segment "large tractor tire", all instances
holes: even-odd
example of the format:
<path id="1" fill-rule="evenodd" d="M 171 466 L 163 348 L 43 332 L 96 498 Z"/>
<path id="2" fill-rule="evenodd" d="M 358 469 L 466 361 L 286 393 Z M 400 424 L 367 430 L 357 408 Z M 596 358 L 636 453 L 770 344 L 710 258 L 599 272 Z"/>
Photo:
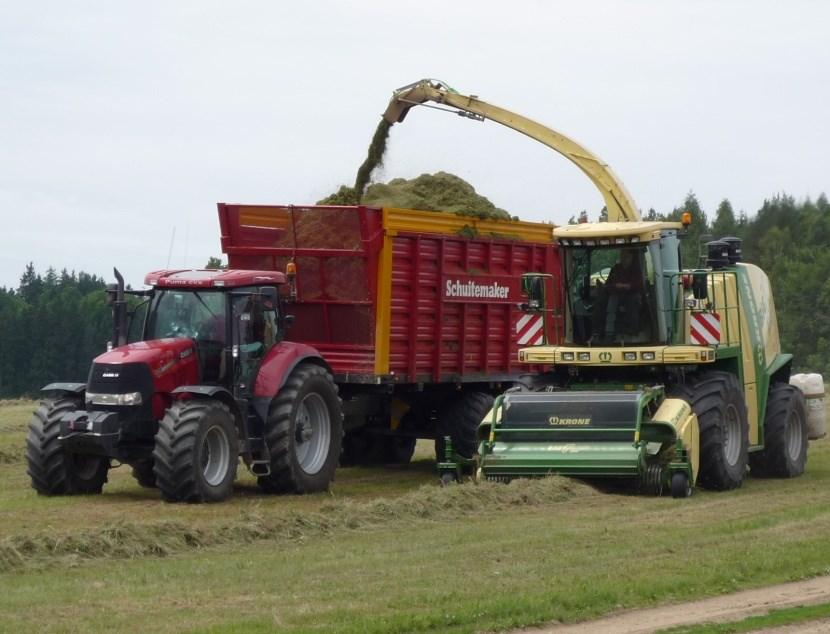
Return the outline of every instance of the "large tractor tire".
<path id="1" fill-rule="evenodd" d="M 153 466 L 156 484 L 167 502 L 215 502 L 223 500 L 231 494 L 238 464 L 238 435 L 233 416 L 227 405 L 215 399 L 194 398 L 174 402 L 160 421 L 153 454 Z"/>
<path id="2" fill-rule="evenodd" d="M 342 410 L 337 388 L 330 374 L 322 367 L 311 364 L 303 364 L 294 369 L 283 387 L 273 401 L 266 425 L 265 435 L 271 458 L 270 475 L 258 477 L 258 484 L 265 491 L 275 493 L 313 493 L 327 490 L 334 476 L 340 455 L 343 437 L 342 426 Z"/>
<path id="3" fill-rule="evenodd" d="M 141 460 L 132 464 L 132 475 L 138 483 L 141 486 L 145 488 L 156 488 L 156 478 L 154 470 L 154 464 L 152 460 Z"/>
<path id="4" fill-rule="evenodd" d="M 88 454 L 71 453 L 65 450 L 58 439 L 60 432 L 60 420 L 65 414 L 81 408 L 81 400 L 76 397 L 65 396 L 60 398 L 43 400 L 35 411 L 29 424 L 26 455 L 28 465 L 27 472 L 31 478 L 32 486 L 40 495 L 100 494 L 107 479 L 107 474 L 110 464 L 109 458 Z"/>
<path id="5" fill-rule="evenodd" d="M 741 486 L 745 477 L 748 458 L 748 427 L 746 406 L 743 391 L 735 376 L 727 372 L 711 371 L 692 377 L 690 383 L 678 386 L 674 395 L 684 399 L 690 404 L 698 419 L 700 434 L 700 461 L 698 485 L 713 490 L 730 490 Z"/>
<path id="6" fill-rule="evenodd" d="M 493 405 L 494 399 L 489 393 L 470 391 L 461 393 L 446 401 L 439 415 L 435 442 L 436 458 L 439 462 L 445 459 L 444 453 L 445 437 L 450 436 L 455 453 L 465 458 L 472 458 L 476 451 L 478 444 L 477 430 L 479 425 Z"/>
<path id="7" fill-rule="evenodd" d="M 808 436 L 806 407 L 803 393 L 796 387 L 782 383 L 774 383 L 769 390 L 764 426 L 764 450 L 750 454 L 750 468 L 753 475 L 788 478 L 801 475 L 804 471 L 807 459 Z"/>

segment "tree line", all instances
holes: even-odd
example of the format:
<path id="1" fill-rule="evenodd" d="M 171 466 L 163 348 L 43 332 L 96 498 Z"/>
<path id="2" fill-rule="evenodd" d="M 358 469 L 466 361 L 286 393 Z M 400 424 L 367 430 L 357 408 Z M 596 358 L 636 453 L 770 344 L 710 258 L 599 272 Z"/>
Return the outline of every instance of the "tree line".
<path id="1" fill-rule="evenodd" d="M 761 266 L 770 277 L 776 306 L 782 349 L 795 355 L 794 367 L 798 371 L 812 371 L 830 375 L 830 217 L 830 204 L 823 193 L 817 200 L 798 201 L 784 193 L 765 200 L 754 216 L 735 211 L 725 198 L 709 218 L 692 192 L 681 205 L 664 214 L 649 208 L 643 219 L 679 221 L 684 210 L 692 213 L 693 221 L 681 246 L 684 267 L 692 268 L 700 264 L 706 253 L 706 242 L 722 237 L 733 236 L 742 238 L 744 260 Z M 30 262 L 23 273 L 18 288 L 0 287 L 0 399 L 34 394 L 43 386 L 54 381 L 85 381 L 92 358 L 104 351 L 111 334 L 111 312 L 105 301 L 105 279 L 92 274 L 47 269 L 41 276 Z M 213 257 L 208 268 L 215 268 L 220 262 Z"/>

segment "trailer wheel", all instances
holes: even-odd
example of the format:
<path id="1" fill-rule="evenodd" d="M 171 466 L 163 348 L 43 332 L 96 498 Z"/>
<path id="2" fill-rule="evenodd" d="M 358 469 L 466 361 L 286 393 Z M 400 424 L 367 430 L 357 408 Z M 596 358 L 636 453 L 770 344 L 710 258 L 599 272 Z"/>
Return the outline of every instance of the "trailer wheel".
<path id="1" fill-rule="evenodd" d="M 477 429 L 479 425 L 493 405 L 494 400 L 492 396 L 483 392 L 470 391 L 462 393 L 446 402 L 439 415 L 435 442 L 436 458 L 439 462 L 444 460 L 444 436 L 450 436 L 454 450 L 458 455 L 469 459 L 475 454 L 478 443 Z"/>
<path id="2" fill-rule="evenodd" d="M 70 453 L 63 447 L 58 439 L 60 432 L 60 420 L 65 414 L 82 408 L 80 398 L 64 396 L 60 398 L 43 400 L 35 411 L 29 424 L 26 455 L 28 465 L 27 472 L 31 479 L 32 486 L 40 495 L 59 495 L 93 493 L 101 493 L 109 467 L 109 458 L 88 454 Z"/>
<path id="3" fill-rule="evenodd" d="M 327 490 L 334 476 L 340 454 L 343 435 L 342 428 L 342 410 L 337 388 L 326 369 L 317 365 L 303 364 L 294 370 L 273 402 L 266 424 L 265 434 L 271 460 L 271 475 L 258 477 L 258 483 L 263 490 L 276 493 L 280 492 L 309 493 Z"/>
<path id="4" fill-rule="evenodd" d="M 803 393 L 796 387 L 782 383 L 775 383 L 769 390 L 764 426 L 764 441 L 765 447 L 763 451 L 750 454 L 750 466 L 752 475 L 789 478 L 803 474 L 807 459 L 808 435 L 806 409 Z"/>
<path id="5" fill-rule="evenodd" d="M 214 502 L 223 500 L 231 494 L 238 463 L 238 435 L 233 417 L 227 405 L 215 399 L 194 398 L 174 402 L 159 423 L 153 455 L 153 467 L 156 484 L 167 502 Z"/>
<path id="6" fill-rule="evenodd" d="M 703 373 L 692 378 L 690 383 L 677 386 L 675 395 L 685 399 L 690 404 L 698 419 L 700 434 L 700 468 L 697 483 L 706 488 L 716 490 L 728 490 L 740 487 L 745 476 L 748 459 L 748 426 L 746 408 L 743 392 L 735 376 L 727 372 L 714 371 Z"/>
<path id="7" fill-rule="evenodd" d="M 692 490 L 688 475 L 686 472 L 678 471 L 671 476 L 671 493 L 673 498 L 686 498 L 691 496 Z"/>
<path id="8" fill-rule="evenodd" d="M 405 465 L 410 462 L 416 446 L 417 438 L 413 437 L 395 435 L 371 434 L 361 429 L 345 433 L 343 439 L 340 460 L 340 466 L 371 465 Z"/>
<path id="9" fill-rule="evenodd" d="M 154 465 L 152 460 L 140 460 L 132 464 L 132 475 L 141 487 L 148 488 L 156 488 L 156 478 L 154 470 Z"/>

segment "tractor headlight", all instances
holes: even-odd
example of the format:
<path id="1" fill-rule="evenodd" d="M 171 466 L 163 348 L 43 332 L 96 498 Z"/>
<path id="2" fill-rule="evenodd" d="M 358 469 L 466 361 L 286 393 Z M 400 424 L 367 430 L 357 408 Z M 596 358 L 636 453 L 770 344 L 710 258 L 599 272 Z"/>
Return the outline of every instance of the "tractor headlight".
<path id="1" fill-rule="evenodd" d="M 140 405 L 142 402 L 142 396 L 140 392 L 125 393 L 117 394 L 111 394 L 91 393 L 87 392 L 85 398 L 86 404 L 116 406 L 129 406 Z"/>
<path id="2" fill-rule="evenodd" d="M 624 360 L 627 361 L 635 361 L 637 360 L 637 356 L 636 352 L 624 352 Z"/>
<path id="3" fill-rule="evenodd" d="M 565 361 L 573 361 L 575 357 L 574 356 L 574 352 L 563 352 L 562 355 L 562 360 Z"/>
<path id="4" fill-rule="evenodd" d="M 654 361 L 656 357 L 655 353 L 652 351 L 645 351 L 640 354 L 642 355 L 641 356 L 642 360 L 649 361 Z"/>
<path id="5" fill-rule="evenodd" d="M 589 361 L 591 360 L 591 356 L 590 352 L 579 352 L 578 355 L 578 360 L 581 361 Z"/>

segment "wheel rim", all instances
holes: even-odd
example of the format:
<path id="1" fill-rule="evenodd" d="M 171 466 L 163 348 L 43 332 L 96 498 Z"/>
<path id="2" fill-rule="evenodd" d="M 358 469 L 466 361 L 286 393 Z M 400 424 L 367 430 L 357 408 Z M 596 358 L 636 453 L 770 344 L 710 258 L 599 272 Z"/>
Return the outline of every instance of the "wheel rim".
<path id="1" fill-rule="evenodd" d="M 230 462 L 230 444 L 225 431 L 219 426 L 214 425 L 207 430 L 202 442 L 202 470 L 205 481 L 211 486 L 216 486 L 222 483 L 226 476 Z"/>
<path id="2" fill-rule="evenodd" d="M 298 406 L 295 422 L 295 455 L 302 470 L 308 474 L 315 474 L 321 470 L 328 456 L 331 439 L 331 422 L 328 408 L 323 397 L 318 394 L 307 394 Z"/>
<path id="3" fill-rule="evenodd" d="M 729 404 L 726 409 L 723 432 L 725 437 L 723 441 L 725 457 L 728 464 L 733 465 L 737 464 L 741 451 L 741 431 L 742 433 L 739 415 L 736 406 Z"/>
<path id="4" fill-rule="evenodd" d="M 796 412 L 791 412 L 787 424 L 787 450 L 790 460 L 797 461 L 800 455 L 803 441 L 803 432 L 800 418 Z"/>

